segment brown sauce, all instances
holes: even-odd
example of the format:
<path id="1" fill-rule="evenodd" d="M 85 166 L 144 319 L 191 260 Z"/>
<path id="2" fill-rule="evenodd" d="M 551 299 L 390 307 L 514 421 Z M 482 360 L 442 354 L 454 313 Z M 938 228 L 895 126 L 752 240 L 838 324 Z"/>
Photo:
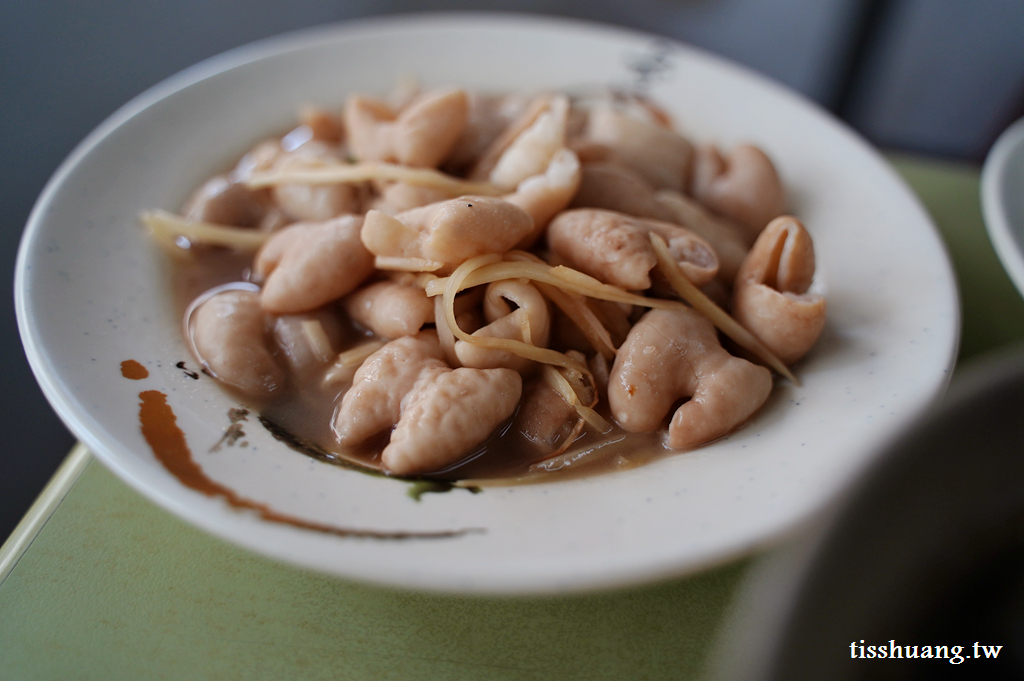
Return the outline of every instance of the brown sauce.
<path id="1" fill-rule="evenodd" d="M 167 401 L 166 395 L 156 390 L 150 390 L 139 393 L 140 402 L 139 417 L 142 434 L 160 463 L 185 486 L 207 496 L 223 498 L 232 507 L 255 511 L 262 520 L 343 537 L 361 537 L 383 539 L 412 539 L 449 538 L 483 530 L 475 529 L 447 530 L 433 532 L 419 532 L 403 531 L 387 532 L 350 528 L 342 528 L 306 520 L 277 512 L 265 504 L 242 497 L 230 488 L 211 479 L 194 460 L 184 433 L 177 424 L 176 416 Z"/>
<path id="2" fill-rule="evenodd" d="M 670 452 L 661 443 L 661 433 L 630 434 L 617 426 L 608 434 L 586 433 L 569 447 L 569 455 L 543 462 L 545 454 L 507 421 L 458 462 L 444 469 L 415 479 L 434 481 L 497 480 L 512 482 L 588 476 L 642 465 Z M 276 438 L 295 450 L 326 463 L 383 474 L 379 455 L 391 435 L 386 431 L 357 448 L 345 449 L 338 443 L 332 431 L 334 412 L 345 388 L 325 389 L 320 386 L 320 373 L 301 381 L 291 377 L 285 389 L 271 401 L 259 403 L 236 392 L 234 397 L 257 414 L 259 420 Z M 176 310 L 183 315 L 195 298 L 215 287 L 246 280 L 251 257 L 223 249 L 197 249 L 185 260 L 177 263 L 172 271 Z M 342 342 L 347 346 L 367 340 L 367 331 L 350 321 L 339 306 L 331 306 L 345 327 Z M 601 414 L 611 421 L 606 410 Z"/>
<path id="3" fill-rule="evenodd" d="M 178 318 L 182 318 L 189 304 L 201 294 L 216 286 L 233 282 L 248 280 L 252 255 L 221 248 L 197 248 L 188 253 L 187 257 L 175 259 L 172 266 L 172 284 L 174 293 L 175 311 Z"/>
<path id="4" fill-rule="evenodd" d="M 442 481 L 527 479 L 531 481 L 584 476 L 640 465 L 669 452 L 661 443 L 661 433 L 637 434 L 628 433 L 617 426 L 608 434 L 585 433 L 567 449 L 578 456 L 553 457 L 549 462 L 542 461 L 547 455 L 514 426 L 514 414 L 459 461 L 443 469 L 415 478 Z M 380 453 L 390 440 L 390 432 L 386 430 L 357 448 L 344 449 L 335 439 L 331 427 L 340 396 L 326 393 L 313 384 L 290 385 L 288 393 L 271 403 L 257 406 L 260 421 L 278 439 L 304 454 L 325 462 L 346 467 L 361 465 L 371 472 L 382 473 Z"/>
<path id="5" fill-rule="evenodd" d="M 120 366 L 121 372 L 123 377 L 133 380 L 139 380 L 147 378 L 149 374 L 148 370 L 140 363 L 135 360 L 130 359 L 121 362 Z"/>

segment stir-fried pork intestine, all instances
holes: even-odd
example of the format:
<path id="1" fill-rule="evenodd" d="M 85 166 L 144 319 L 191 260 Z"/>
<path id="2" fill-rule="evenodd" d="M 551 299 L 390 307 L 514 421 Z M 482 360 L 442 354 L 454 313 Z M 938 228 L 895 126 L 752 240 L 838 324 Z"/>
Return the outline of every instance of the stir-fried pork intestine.
<path id="1" fill-rule="evenodd" d="M 351 96 L 345 108 L 344 122 L 347 127 L 349 150 L 360 161 L 392 161 L 415 167 L 436 167 L 447 158 L 462 134 L 468 116 L 468 102 L 465 92 L 460 89 L 424 93 L 397 112 L 384 102 L 365 97 Z"/>
<path id="2" fill-rule="evenodd" d="M 660 209 L 661 219 L 683 225 L 707 241 L 712 247 L 718 257 L 719 267 L 718 277 L 724 285 L 731 287 L 740 266 L 748 251 L 747 238 L 742 228 L 712 214 L 702 207 L 697 201 L 675 190 L 661 190 L 653 194 L 653 199 Z"/>
<path id="3" fill-rule="evenodd" d="M 295 220 L 321 221 L 343 215 L 359 212 L 362 199 L 360 186 L 354 185 L 333 185 L 281 184 L 271 188 L 273 199 L 283 212 Z M 342 162 L 338 149 L 318 141 L 308 141 L 289 151 L 281 151 L 272 162 L 270 170 L 280 172 L 298 171 L 335 166 Z"/>
<path id="4" fill-rule="evenodd" d="M 618 163 L 600 161 L 585 163 L 582 167 L 580 184 L 570 206 L 574 208 L 595 208 L 609 210 L 637 217 L 663 220 L 672 218 L 672 214 L 655 200 L 655 191 L 645 179 L 633 170 Z"/>
<path id="5" fill-rule="evenodd" d="M 712 211 L 733 220 L 745 228 L 751 243 L 769 222 L 786 211 L 786 200 L 785 191 L 777 171 L 768 156 L 754 145 L 742 144 L 736 146 L 724 158 L 715 145 L 704 145 L 697 148 L 691 188 L 692 195 Z"/>
<path id="6" fill-rule="evenodd" d="M 414 335 L 420 331 L 423 326 L 434 321 L 434 302 L 426 296 L 423 288 L 392 281 L 379 281 L 371 284 L 353 293 L 345 299 L 344 307 L 350 318 L 376 335 L 388 339 L 396 339 L 400 337 Z"/>
<path id="7" fill-rule="evenodd" d="M 518 248 L 529 248 L 542 236 L 552 218 L 569 205 L 578 189 L 581 175 L 579 162 L 574 153 L 566 149 L 561 149 L 553 155 L 544 173 L 529 177 L 520 182 L 515 192 L 501 197 L 506 201 L 524 210 L 533 219 L 533 229 L 516 243 Z"/>
<path id="8" fill-rule="evenodd" d="M 340 298 L 353 290 L 373 272 L 373 258 L 360 242 L 361 217 L 346 215 L 339 218 L 320 223 L 296 223 L 274 234 L 258 253 L 254 262 L 254 274 L 264 282 L 260 302 L 267 311 L 280 314 L 310 311 Z"/>
<path id="9" fill-rule="evenodd" d="M 310 138 L 332 145 L 338 145 L 344 140 L 345 134 L 344 124 L 339 115 L 328 110 L 314 105 L 307 104 L 299 107 L 298 116 L 300 124 L 309 131 Z"/>
<path id="10" fill-rule="evenodd" d="M 649 432 L 658 428 L 673 405 L 682 398 L 690 398 L 672 414 L 668 432 L 668 444 L 675 449 L 687 449 L 721 437 L 746 421 L 765 401 L 771 389 L 772 382 L 769 370 L 732 355 L 723 349 L 710 322 L 698 313 L 687 309 L 675 311 L 653 310 L 644 315 L 633 328 L 619 352 L 609 377 L 608 396 L 611 413 L 626 430 L 633 432 Z"/>
<path id="11" fill-rule="evenodd" d="M 404 182 L 393 182 L 380 189 L 380 196 L 374 201 L 370 207 L 392 216 L 405 211 L 442 201 L 450 198 L 448 192 L 432 187 L 426 187 Z"/>
<path id="12" fill-rule="evenodd" d="M 487 179 L 496 186 L 511 189 L 516 187 L 527 178 L 544 173 L 554 156 L 565 147 L 566 129 L 569 107 L 568 99 L 562 95 L 552 98 L 546 109 L 539 113 L 535 120 L 510 142 L 498 158 Z"/>
<path id="13" fill-rule="evenodd" d="M 335 431 L 342 444 L 356 445 L 385 429 L 394 427 L 388 446 L 382 451 L 382 460 L 387 470 L 402 476 L 436 470 L 456 461 L 510 415 L 518 404 L 521 393 L 519 374 L 507 369 L 480 370 L 463 368 L 452 370 L 443 360 L 436 334 L 425 332 L 418 336 L 405 337 L 389 343 L 368 358 L 356 373 L 350 390 L 345 394 L 335 420 Z"/>
<path id="14" fill-rule="evenodd" d="M 251 189 L 220 174 L 205 183 L 193 194 L 182 210 L 184 216 L 192 221 L 243 227 L 259 227 L 273 207 L 266 192 Z"/>
<path id="15" fill-rule="evenodd" d="M 444 165 L 446 169 L 460 174 L 481 158 L 484 153 L 509 127 L 523 112 L 530 103 L 530 99 L 522 95 L 496 95 L 488 93 L 470 92 L 467 95 L 467 120 L 462 132 Z"/>
<path id="16" fill-rule="evenodd" d="M 502 253 L 511 249 L 532 230 L 533 220 L 526 212 L 511 203 L 490 197 L 467 196 L 408 210 L 392 218 L 378 211 L 371 211 L 367 214 L 361 234 L 363 243 L 373 255 L 389 258 L 410 259 L 427 263 L 423 268 L 429 270 L 450 269 L 475 256 L 487 253 Z"/>
<path id="17" fill-rule="evenodd" d="M 824 327 L 826 315 L 826 301 L 823 295 L 808 292 L 813 279 L 815 262 L 812 240 L 802 223 L 789 215 L 774 219 L 761 233 L 737 274 L 733 296 L 733 311 L 736 319 L 755 335 L 785 363 L 791 364 L 798 360 L 813 346 Z"/>
<path id="18" fill-rule="evenodd" d="M 670 248 L 689 279 L 698 286 L 713 279 L 718 269 L 717 256 L 709 244 L 692 232 L 678 225 L 636 218 L 618 212 L 592 209 L 574 209 L 560 214 L 550 225 L 548 231 L 548 245 L 554 253 L 570 265 L 604 282 L 630 290 L 644 291 L 653 285 L 650 273 L 657 261 L 647 235 L 652 231 L 662 235 L 668 241 Z"/>
<path id="19" fill-rule="evenodd" d="M 345 394 L 334 422 L 335 433 L 342 444 L 358 444 L 398 422 L 402 401 L 412 389 L 423 372 L 432 369 L 448 369 L 435 334 L 424 332 L 418 335 L 400 338 L 390 342 L 367 358 L 356 372 L 352 386 Z"/>
<path id="20" fill-rule="evenodd" d="M 402 403 L 401 415 L 381 456 L 385 469 L 399 475 L 421 474 L 439 470 L 456 462 L 504 421 L 512 415 L 520 401 L 522 382 L 519 373 L 505 368 L 487 369 L 458 368 L 453 370 L 446 367 L 417 384 Z"/>
<path id="21" fill-rule="evenodd" d="M 582 138 L 577 144 L 581 147 L 581 154 L 593 160 L 613 161 L 626 166 L 637 172 L 654 188 L 683 189 L 689 183 L 693 153 L 692 145 L 683 137 L 650 114 L 648 109 L 635 107 L 626 108 L 605 101 L 598 104 L 590 111 Z"/>
<path id="22" fill-rule="evenodd" d="M 472 180 L 487 180 L 511 189 L 532 173 L 521 171 L 531 166 L 538 172 L 546 165 L 545 159 L 550 157 L 559 149 L 565 146 L 565 133 L 568 120 L 568 107 L 564 105 L 566 98 L 544 95 L 534 99 L 521 112 L 487 147 L 471 166 L 467 176 Z M 501 177 L 495 177 L 496 167 L 504 161 L 504 183 Z M 511 177 L 514 169 L 518 177 Z M 510 153 L 514 146 L 519 147 Z M 558 137 L 560 131 L 563 137 Z"/>
<path id="23" fill-rule="evenodd" d="M 794 217 L 779 217 L 786 203 L 781 180 L 769 158 L 755 146 L 739 145 L 724 157 L 710 144 L 694 149 L 656 105 L 635 96 L 574 100 L 565 95 L 505 96 L 408 87 L 389 100 L 352 95 L 342 111 L 306 106 L 297 127 L 281 139 L 261 142 L 231 170 L 208 181 L 189 199 L 182 218 L 152 211 L 142 216 L 158 244 L 173 251 L 190 245 L 183 262 L 193 268 L 258 251 L 247 267 L 209 276 L 210 290 L 189 307 L 188 342 L 209 373 L 253 406 L 272 414 L 307 414 L 318 423 L 299 437 L 393 475 L 508 478 L 561 467 L 579 452 L 612 452 L 607 442 L 623 439 L 616 460 L 661 439 L 667 450 L 690 449 L 729 433 L 754 415 L 771 390 L 771 372 L 722 348 L 716 327 L 782 376 L 797 381 L 786 366 L 807 352 L 824 325 L 824 298 L 807 292 L 815 272 L 811 237 Z"/>
<path id="24" fill-rule="evenodd" d="M 251 398 L 265 398 L 282 389 L 286 381 L 286 373 L 274 358 L 269 323 L 256 292 L 248 290 L 229 290 L 215 294 L 196 308 L 189 319 L 191 340 L 200 361 L 219 380 Z"/>

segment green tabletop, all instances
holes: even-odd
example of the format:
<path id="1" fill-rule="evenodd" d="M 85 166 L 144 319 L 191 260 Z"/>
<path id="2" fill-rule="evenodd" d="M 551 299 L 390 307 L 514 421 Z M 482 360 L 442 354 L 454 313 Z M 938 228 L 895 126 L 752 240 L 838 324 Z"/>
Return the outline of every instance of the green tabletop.
<path id="1" fill-rule="evenodd" d="M 235 548 L 206 535 L 156 507 L 115 478 L 82 447 L 77 447 L 0 553 L 0 678 L 5 679 L 410 679 L 685 679 L 698 678 L 749 560 L 662 584 L 595 594 L 537 598 L 450 597 L 384 588 L 308 573 Z M 1024 339 L 1024 302 L 1010 283 L 989 244 L 980 215 L 978 168 L 907 158 L 892 160 L 932 213 L 952 254 L 961 289 L 964 326 L 960 360 L 968 360 Z"/>

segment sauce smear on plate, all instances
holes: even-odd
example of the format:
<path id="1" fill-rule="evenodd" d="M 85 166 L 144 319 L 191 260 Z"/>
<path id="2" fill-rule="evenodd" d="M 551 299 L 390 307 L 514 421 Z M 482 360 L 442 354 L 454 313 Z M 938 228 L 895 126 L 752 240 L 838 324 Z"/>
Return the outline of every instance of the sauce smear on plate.
<path id="1" fill-rule="evenodd" d="M 177 424 L 177 419 L 164 394 L 153 389 L 139 393 L 140 402 L 139 417 L 142 433 L 158 460 L 184 485 L 207 496 L 220 496 L 235 508 L 254 510 L 263 520 L 344 537 L 363 537 L 383 539 L 442 538 L 455 537 L 478 530 L 468 529 L 429 532 L 395 531 L 390 532 L 338 527 L 309 521 L 276 512 L 267 505 L 240 496 L 233 490 L 211 479 L 194 460 L 183 431 Z"/>

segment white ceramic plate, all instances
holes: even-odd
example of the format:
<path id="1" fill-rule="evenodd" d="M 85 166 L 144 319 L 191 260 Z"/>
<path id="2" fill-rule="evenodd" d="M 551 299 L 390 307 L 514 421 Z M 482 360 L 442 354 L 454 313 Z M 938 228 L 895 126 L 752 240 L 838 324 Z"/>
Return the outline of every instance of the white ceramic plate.
<path id="1" fill-rule="evenodd" d="M 989 236 L 1005 269 L 1021 294 L 1024 295 L 1024 119 L 1020 119 L 1001 134 L 987 156 L 983 169 L 981 184 L 983 214 Z"/>
<path id="2" fill-rule="evenodd" d="M 822 507 L 871 457 L 877 445 L 942 394 L 959 341 L 957 294 L 948 258 L 925 212 L 886 162 L 848 129 L 809 103 L 760 77 L 700 52 L 638 33 L 559 20 L 488 15 L 401 18 L 328 27 L 257 43 L 198 65 L 164 82 L 125 106 L 81 144 L 53 178 L 35 208 L 24 236 L 17 268 L 17 312 L 28 357 L 47 396 L 71 429 L 119 476 L 163 507 L 218 536 L 270 556 L 336 575 L 402 586 L 466 592 L 556 592 L 636 583 L 708 567 L 766 545 Z M 775 159 L 792 197 L 792 207 L 814 234 L 819 261 L 818 284 L 829 292 L 829 324 L 815 351 L 797 367 L 803 387 L 781 384 L 763 410 L 740 432 L 693 453 L 673 456 L 639 469 L 568 482 L 409 498 L 406 484 L 324 465 L 278 444 L 256 423 L 246 423 L 247 445 L 207 451 L 222 435 L 232 401 L 209 379 L 192 380 L 174 364 L 190 359 L 173 312 L 164 261 L 137 224 L 141 209 L 177 209 L 193 188 L 268 134 L 288 129 L 299 102 L 338 106 L 349 91 L 386 92 L 399 77 L 411 73 L 428 86 L 447 84 L 501 91 L 636 85 L 643 71 L 652 96 L 672 111 L 684 133 L 698 140 L 758 143 Z M 185 488 L 159 464 L 139 431 L 139 395 L 144 389 L 165 392 L 195 458 L 210 477 L 285 514 L 337 526 L 386 531 L 480 530 L 453 538 L 393 540 L 341 538 L 268 522 Z M 141 382 L 122 378 L 118 365 L 129 358 L 141 362 L 151 374 Z"/>

